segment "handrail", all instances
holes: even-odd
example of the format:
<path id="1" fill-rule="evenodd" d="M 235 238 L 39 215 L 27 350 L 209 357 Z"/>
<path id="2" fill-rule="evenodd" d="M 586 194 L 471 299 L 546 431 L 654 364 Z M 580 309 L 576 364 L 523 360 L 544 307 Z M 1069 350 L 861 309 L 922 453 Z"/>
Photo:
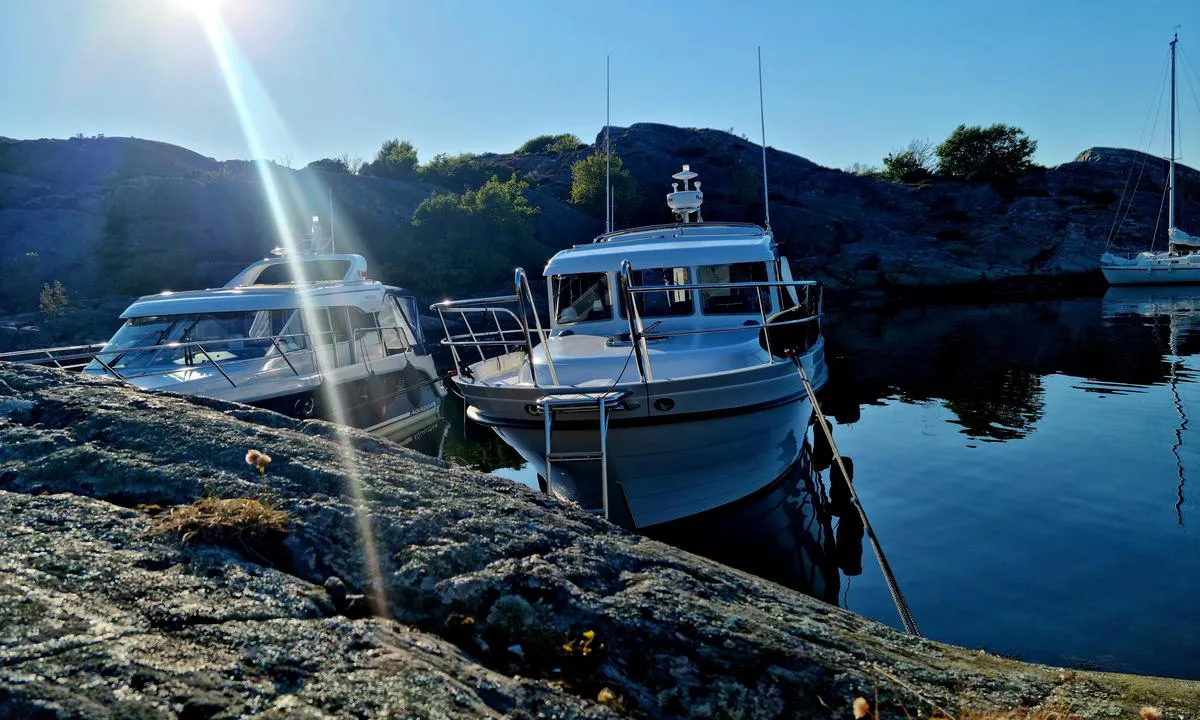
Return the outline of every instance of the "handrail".
<path id="1" fill-rule="evenodd" d="M 766 305 L 760 292 L 768 288 L 802 287 L 805 291 L 802 307 L 812 306 L 813 302 L 811 291 L 813 287 L 817 289 L 815 313 L 800 319 L 771 322 L 770 326 L 779 327 L 819 321 L 823 314 L 823 293 L 819 282 L 810 280 L 697 283 L 648 286 L 632 285 L 632 264 L 626 259 L 621 262 L 619 275 L 620 289 L 624 296 L 630 339 L 633 345 L 640 375 L 644 382 L 653 382 L 653 377 L 646 340 L 650 336 L 658 338 L 750 330 L 750 326 L 715 328 L 700 328 L 685 330 L 648 333 L 643 326 L 641 314 L 634 299 L 634 293 L 746 288 L 756 290 L 761 326 L 756 326 L 765 333 L 766 350 L 769 364 L 775 364 L 775 355 L 771 347 L 771 333 L 767 330 Z"/>
<path id="2" fill-rule="evenodd" d="M 193 367 L 207 362 L 234 387 L 238 386 L 208 348 L 233 344 L 262 345 L 274 350 L 296 377 L 301 377 L 300 373 L 287 354 L 307 350 L 313 354 L 313 371 L 319 375 L 321 371 L 316 348 L 333 346 L 337 341 L 334 330 L 254 337 L 239 337 L 193 341 L 179 341 L 150 345 L 117 348 L 104 352 L 107 343 L 101 343 L 14 351 L 0 354 L 0 362 L 23 364 L 54 363 L 59 369 L 70 370 L 84 367 L 94 360 L 107 372 L 119 379 L 128 382 L 133 379 L 177 372 L 183 368 L 173 367 L 134 368 L 123 374 L 104 360 L 104 356 L 117 356 L 131 353 L 170 350 L 196 351 L 205 359 L 198 363 L 188 362 L 187 367 Z M 358 342 L 363 350 L 363 363 L 371 372 L 371 368 L 363 337 L 370 332 L 378 332 L 383 345 L 382 333 L 394 330 L 408 352 L 413 346 L 405 340 L 400 325 L 350 329 L 354 338 L 346 338 L 351 343 Z M 281 342 L 298 338 L 303 339 L 305 346 L 289 350 L 282 347 Z M 232 362 L 245 362 L 261 358 L 239 358 Z M 63 361 L 85 361 L 64 367 Z M 321 336 L 330 336 L 328 344 L 322 340 Z M 68 354 L 51 355 L 60 351 Z"/>
<path id="3" fill-rule="evenodd" d="M 523 268 L 517 267 L 514 272 L 514 278 L 517 294 L 521 294 L 522 288 L 524 288 L 530 304 L 532 308 L 540 345 L 544 350 L 553 385 L 558 386 L 559 382 L 549 345 L 547 343 L 547 338 L 540 321 L 530 284 Z M 531 375 L 536 376 L 532 354 L 531 349 L 530 357 Z M 523 310 L 524 302 L 524 297 L 521 301 Z"/>
<path id="4" fill-rule="evenodd" d="M 632 297 L 632 267 L 629 259 L 622 259 L 620 266 L 620 286 L 626 297 L 627 314 L 631 343 L 633 344 L 640 377 L 646 382 L 653 381 L 652 371 L 649 365 L 648 354 L 645 338 L 644 329 L 637 306 Z"/>
<path id="5" fill-rule="evenodd" d="M 523 346 L 529 362 L 533 385 L 538 386 L 537 374 L 534 359 L 533 335 L 527 318 L 532 310 L 537 339 L 544 349 L 552 385 L 559 385 L 557 370 L 550 352 L 547 335 L 541 323 L 530 283 L 522 268 L 514 268 L 514 295 L 456 300 L 444 300 L 430 306 L 430 310 L 438 313 L 445 335 L 441 344 L 450 348 L 456 367 L 463 368 L 463 361 L 458 351 L 458 347 L 476 347 L 483 362 L 487 357 L 482 348 Z M 466 316 L 470 314 L 490 314 L 496 330 L 476 331 Z M 446 312 L 461 314 L 467 333 L 455 334 L 451 332 L 446 320 Z M 498 313 L 502 313 L 514 321 L 518 328 L 506 329 L 500 325 Z M 516 312 L 502 304 L 514 303 L 518 305 Z M 508 339 L 514 333 L 518 334 L 519 339 Z M 480 339 L 493 337 L 498 339 Z"/>

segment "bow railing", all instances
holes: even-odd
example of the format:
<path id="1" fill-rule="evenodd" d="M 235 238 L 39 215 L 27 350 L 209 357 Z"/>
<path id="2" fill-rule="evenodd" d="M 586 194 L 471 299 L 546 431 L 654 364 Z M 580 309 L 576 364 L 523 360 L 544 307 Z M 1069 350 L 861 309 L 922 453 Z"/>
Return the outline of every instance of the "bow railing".
<path id="1" fill-rule="evenodd" d="M 629 260 L 623 260 L 620 267 L 619 282 L 629 327 L 629 338 L 633 346 L 639 372 L 643 381 L 652 382 L 654 377 L 646 340 L 683 336 L 758 330 L 761 334 L 768 359 L 763 365 L 776 363 L 779 355 L 772 346 L 772 329 L 817 323 L 818 333 L 823 312 L 823 289 L 819 281 L 807 280 L 695 283 L 660 285 L 634 285 L 633 280 L 633 269 Z M 725 290 L 750 290 L 759 313 L 760 325 L 743 324 L 717 327 L 702 327 L 678 330 L 657 330 L 657 322 L 646 329 L 636 299 L 637 294 L 659 292 Z M 787 319 L 767 318 L 767 307 L 771 289 L 775 290 L 781 307 L 789 305 L 788 309 L 800 309 L 801 317 Z M 796 298 L 792 297 L 788 289 L 796 289 Z"/>
<path id="2" fill-rule="evenodd" d="M 208 365 L 217 371 L 231 387 L 239 387 L 230 370 L 247 363 L 280 357 L 295 377 L 303 374 L 293 361 L 298 352 L 310 357 L 310 370 L 319 380 L 325 370 L 362 363 L 372 373 L 371 360 L 410 350 L 412 346 L 399 326 L 376 326 L 351 329 L 352 338 L 340 339 L 335 330 L 285 334 L 261 337 L 242 337 L 183 341 L 106 349 L 107 344 L 93 344 L 43 348 L 0 353 L 0 362 L 54 367 L 66 371 L 81 372 L 94 362 L 105 372 L 124 382 L 159 375 L 165 375 Z M 135 366 L 121 366 L 121 359 L 143 353 L 150 354 Z M 346 361 L 342 362 L 338 350 L 341 343 L 356 349 L 345 354 Z M 249 350 L 257 353 L 240 357 L 232 353 L 230 349 L 244 353 Z M 372 346 L 367 339 L 374 334 L 378 343 Z"/>
<path id="3" fill-rule="evenodd" d="M 450 348 L 456 369 L 463 374 L 469 373 L 469 366 L 460 354 L 460 349 L 473 349 L 479 356 L 480 361 L 489 360 L 486 348 L 501 348 L 505 354 L 519 350 L 525 353 L 529 361 L 533 385 L 538 386 L 537 374 L 534 370 L 534 337 L 543 349 L 551 382 L 556 387 L 559 383 L 557 372 L 547 341 L 547 335 L 539 317 L 531 287 L 523 269 L 517 267 L 514 272 L 514 294 L 510 295 L 460 300 L 446 300 L 432 305 L 429 310 L 437 312 L 445 333 L 442 345 Z M 458 318 L 464 329 L 460 332 L 452 332 L 446 315 Z M 501 318 L 511 322 L 507 328 Z M 476 324 L 472 326 L 471 317 L 477 318 Z M 479 328 L 479 320 L 486 324 Z M 532 314 L 532 327 L 528 317 Z"/>

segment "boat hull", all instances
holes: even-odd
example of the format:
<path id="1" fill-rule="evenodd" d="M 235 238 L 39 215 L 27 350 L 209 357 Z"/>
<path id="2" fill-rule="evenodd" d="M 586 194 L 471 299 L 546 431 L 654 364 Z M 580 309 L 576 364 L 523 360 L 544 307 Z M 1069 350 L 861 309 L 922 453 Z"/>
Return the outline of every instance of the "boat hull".
<path id="1" fill-rule="evenodd" d="M 800 456 L 813 407 L 807 397 L 800 396 L 756 409 L 694 419 L 665 419 L 655 423 L 610 425 L 608 438 L 609 518 L 628 527 L 645 528 L 718 508 L 760 491 L 783 478 Z M 549 493 L 593 510 L 603 508 L 599 462 L 554 463 L 547 475 L 544 428 L 540 426 L 496 427 L 497 433 L 539 471 Z M 566 427 L 553 432 L 554 452 L 596 452 L 599 443 L 596 429 Z"/>
<path id="2" fill-rule="evenodd" d="M 1160 267 L 1151 265 L 1147 266 L 1121 266 L 1105 265 L 1101 266 L 1101 270 L 1107 282 L 1112 285 L 1171 285 L 1200 284 L 1200 263 L 1195 267 Z"/>

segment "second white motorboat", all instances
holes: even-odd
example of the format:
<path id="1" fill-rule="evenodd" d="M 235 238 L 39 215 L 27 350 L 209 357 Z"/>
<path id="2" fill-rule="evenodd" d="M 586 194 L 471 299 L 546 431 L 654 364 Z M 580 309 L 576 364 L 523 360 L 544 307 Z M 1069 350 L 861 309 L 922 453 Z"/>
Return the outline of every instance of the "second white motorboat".
<path id="1" fill-rule="evenodd" d="M 754 224 L 699 222 L 703 196 L 687 165 L 673 177 L 684 184 L 666 197 L 679 223 L 613 232 L 555 254 L 544 269 L 549 299 L 549 331 L 544 331 L 525 272 L 516 270 L 514 295 L 434 304 L 443 321 L 457 370 L 453 382 L 466 399 L 470 419 L 491 427 L 537 469 L 548 492 L 604 513 L 620 524 L 641 528 L 714 509 L 762 490 L 781 478 L 799 457 L 812 411 L 799 369 L 819 388 L 827 377 L 821 328 L 821 286 L 815 281 L 794 281 L 769 229 Z"/>

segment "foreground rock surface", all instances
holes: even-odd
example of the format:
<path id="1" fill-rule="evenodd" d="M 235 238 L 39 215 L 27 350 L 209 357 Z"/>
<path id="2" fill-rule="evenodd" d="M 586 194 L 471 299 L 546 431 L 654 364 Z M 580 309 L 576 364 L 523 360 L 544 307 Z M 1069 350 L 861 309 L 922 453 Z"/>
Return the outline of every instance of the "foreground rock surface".
<path id="1" fill-rule="evenodd" d="M 507 481 L 446 465 L 357 432 L 340 433 L 325 423 L 302 423 L 245 407 L 141 393 L 110 381 L 0 365 L 0 628 L 0 717 L 611 717 L 847 717 L 854 696 L 878 697 L 886 709 L 928 713 L 932 702 L 948 709 L 1057 709 L 1082 717 L 1135 717 L 1141 705 L 1157 705 L 1165 719 L 1191 717 L 1200 706 L 1200 683 L 1039 667 L 915 638 L 762 580 L 629 533 Z M 271 543 L 223 547 L 154 531 L 163 509 L 211 496 L 263 498 L 292 516 L 288 535 Z M 243 460 L 248 448 L 264 449 L 273 459 L 262 477 Z M 382 613 L 369 610 L 381 595 Z"/>

